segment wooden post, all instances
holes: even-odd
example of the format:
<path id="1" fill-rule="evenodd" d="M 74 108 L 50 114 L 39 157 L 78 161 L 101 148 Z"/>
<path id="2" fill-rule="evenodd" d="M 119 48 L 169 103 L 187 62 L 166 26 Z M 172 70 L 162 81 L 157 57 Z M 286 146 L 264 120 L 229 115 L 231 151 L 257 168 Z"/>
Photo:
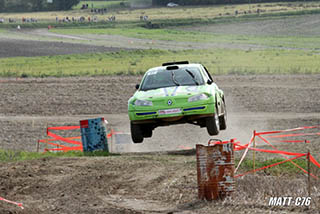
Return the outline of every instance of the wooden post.
<path id="1" fill-rule="evenodd" d="M 256 134 L 256 130 L 254 130 L 253 133 L 253 144 L 254 150 L 256 148 L 256 144 L 255 140 Z M 253 170 L 254 170 L 253 174 L 255 175 L 255 152 L 257 151 L 253 150 Z"/>
<path id="2" fill-rule="evenodd" d="M 37 152 L 39 152 L 40 147 L 40 143 L 38 139 L 37 146 Z"/>

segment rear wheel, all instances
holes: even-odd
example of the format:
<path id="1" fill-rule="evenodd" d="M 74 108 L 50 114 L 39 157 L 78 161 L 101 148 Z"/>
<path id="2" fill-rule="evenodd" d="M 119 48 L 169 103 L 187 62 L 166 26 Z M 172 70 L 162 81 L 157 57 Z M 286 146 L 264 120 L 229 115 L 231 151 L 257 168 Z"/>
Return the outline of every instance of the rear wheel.
<path id="1" fill-rule="evenodd" d="M 219 118 L 217 108 L 215 108 L 215 112 L 214 116 L 208 117 L 206 119 L 206 125 L 208 134 L 212 136 L 213 135 L 218 135 L 219 133 L 220 124 L 219 123 Z"/>
<path id="2" fill-rule="evenodd" d="M 225 104 L 224 102 L 224 114 L 220 116 L 219 115 L 220 130 L 225 130 L 227 127 L 227 113 L 226 109 Z"/>
<path id="3" fill-rule="evenodd" d="M 131 131 L 131 136 L 134 143 L 142 143 L 143 141 L 143 134 L 141 128 L 141 126 L 137 124 L 133 124 L 131 121 L 130 125 Z"/>

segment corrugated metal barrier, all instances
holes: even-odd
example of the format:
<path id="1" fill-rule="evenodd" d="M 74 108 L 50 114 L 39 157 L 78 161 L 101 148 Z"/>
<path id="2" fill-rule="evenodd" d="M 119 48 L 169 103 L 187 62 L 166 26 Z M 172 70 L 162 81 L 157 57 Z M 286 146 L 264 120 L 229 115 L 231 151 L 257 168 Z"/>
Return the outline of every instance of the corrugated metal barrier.
<path id="1" fill-rule="evenodd" d="M 196 146 L 197 166 L 198 190 L 198 195 L 199 199 L 205 199 L 209 201 L 213 200 L 222 199 L 231 194 L 234 190 L 235 185 L 234 176 L 234 151 L 233 146 L 231 142 L 224 144 L 218 144 L 211 146 L 211 142 L 209 140 L 209 146 L 205 146 L 197 144 Z"/>

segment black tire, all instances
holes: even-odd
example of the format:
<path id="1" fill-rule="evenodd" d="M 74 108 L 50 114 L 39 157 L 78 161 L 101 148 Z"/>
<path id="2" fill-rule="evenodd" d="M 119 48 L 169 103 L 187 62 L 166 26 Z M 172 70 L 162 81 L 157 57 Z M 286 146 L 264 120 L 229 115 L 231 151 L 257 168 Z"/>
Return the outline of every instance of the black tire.
<path id="1" fill-rule="evenodd" d="M 219 121 L 219 117 L 217 112 L 216 110 L 214 116 L 208 117 L 206 119 L 206 123 L 207 131 L 210 136 L 217 135 L 219 134 L 219 127 L 220 129 Z"/>
<path id="2" fill-rule="evenodd" d="M 227 112 L 225 107 L 225 103 L 224 105 L 224 114 L 220 116 L 219 117 L 220 130 L 226 130 L 227 126 Z"/>
<path id="3" fill-rule="evenodd" d="M 143 128 L 142 126 L 142 134 L 144 138 L 148 138 L 152 137 L 153 132 L 152 129 L 152 128 L 144 126 Z"/>
<path id="4" fill-rule="evenodd" d="M 142 143 L 144 138 L 143 137 L 143 132 L 142 134 L 141 126 L 137 124 L 134 124 L 130 123 L 131 133 L 131 137 L 133 142 L 136 143 Z"/>

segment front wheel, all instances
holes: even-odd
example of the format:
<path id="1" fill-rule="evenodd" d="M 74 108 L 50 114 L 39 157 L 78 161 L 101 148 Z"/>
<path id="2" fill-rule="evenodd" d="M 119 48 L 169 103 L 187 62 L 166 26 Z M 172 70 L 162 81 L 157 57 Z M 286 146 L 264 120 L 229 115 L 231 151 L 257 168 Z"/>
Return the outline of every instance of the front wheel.
<path id="1" fill-rule="evenodd" d="M 131 137 L 134 143 L 142 143 L 143 141 L 143 132 L 142 134 L 141 126 L 137 124 L 133 124 L 131 121 L 130 125 L 131 131 Z"/>
<path id="2" fill-rule="evenodd" d="M 153 132 L 152 128 L 148 127 L 149 126 L 145 126 L 143 127 L 142 128 L 142 134 L 144 138 L 151 138 L 152 136 L 152 132 Z"/>
<path id="3" fill-rule="evenodd" d="M 205 121 L 206 121 L 206 125 L 208 134 L 212 136 L 214 135 L 218 135 L 219 133 L 219 127 L 220 129 L 219 121 L 219 117 L 217 112 L 216 110 L 214 116 L 208 117 L 207 117 Z"/>

